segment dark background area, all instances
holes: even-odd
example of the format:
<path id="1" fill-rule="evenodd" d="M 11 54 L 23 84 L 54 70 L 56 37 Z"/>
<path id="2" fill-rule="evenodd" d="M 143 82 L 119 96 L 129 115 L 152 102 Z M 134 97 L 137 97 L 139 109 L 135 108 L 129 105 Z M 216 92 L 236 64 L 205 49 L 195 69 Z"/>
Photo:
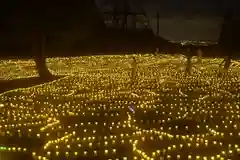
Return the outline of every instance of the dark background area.
<path id="1" fill-rule="evenodd" d="M 180 40 L 210 40 L 215 41 L 218 39 L 221 27 L 222 20 L 227 8 L 233 8 L 236 14 L 239 14 L 238 7 L 240 3 L 236 0 L 139 0 L 135 2 L 137 2 L 146 12 L 151 22 L 152 28 L 156 33 L 156 12 L 160 12 L 160 35 L 167 39 L 179 41 Z M 98 7 L 104 10 L 113 7 L 109 4 L 113 3 L 113 0 L 97 0 Z M 132 2 L 132 8 L 136 8 Z"/>
<path id="2" fill-rule="evenodd" d="M 51 53 L 56 52 L 71 52 L 71 54 L 76 51 L 83 50 L 87 48 L 94 52 L 102 49 L 104 51 L 110 49 L 112 51 L 118 50 L 119 46 L 122 48 L 136 46 L 134 47 L 144 46 L 148 52 L 167 45 L 174 48 L 161 39 L 156 40 L 152 37 L 138 37 L 127 33 L 124 38 L 123 34 L 115 32 L 102 31 L 103 26 L 102 21 L 103 21 L 101 13 L 107 10 L 113 9 L 113 4 L 117 2 L 113 0 L 96 0 L 96 8 L 88 4 L 93 0 L 71 1 L 23 1 L 3 0 L 0 6 L 0 45 L 1 55 L 7 52 L 20 53 L 17 55 L 29 54 L 32 50 L 33 43 L 37 37 L 45 36 L 45 50 L 51 50 Z M 160 14 L 159 35 L 168 40 L 178 41 L 183 40 L 191 40 L 216 41 L 218 40 L 224 16 L 228 7 L 233 9 L 235 18 L 239 18 L 238 1 L 217 0 L 191 0 L 171 0 L 167 1 L 159 0 L 150 0 L 146 1 L 142 0 L 128 0 L 130 8 L 133 12 L 143 9 L 148 17 L 153 34 L 156 34 L 157 28 L 157 11 Z M 122 4 L 122 0 L 117 1 Z M 41 40 L 38 38 L 39 44 Z"/>

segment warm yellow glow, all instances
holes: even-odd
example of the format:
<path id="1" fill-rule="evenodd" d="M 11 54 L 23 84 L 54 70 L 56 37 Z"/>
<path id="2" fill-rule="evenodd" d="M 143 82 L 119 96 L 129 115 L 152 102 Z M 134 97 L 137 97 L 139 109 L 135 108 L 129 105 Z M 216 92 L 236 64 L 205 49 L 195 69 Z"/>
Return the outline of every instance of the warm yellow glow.
<path id="1" fill-rule="evenodd" d="M 36 150 L 19 146 L 0 146 L 0 151 L 11 152 L 31 152 L 32 156 L 38 159 L 51 159 L 63 157 L 67 159 L 92 156 L 96 158 L 104 156 L 110 159 L 144 159 L 148 160 L 157 159 L 222 159 L 240 153 L 239 143 L 232 141 L 226 141 L 240 136 L 239 123 L 240 116 L 239 111 L 240 73 L 238 67 L 239 62 L 235 61 L 229 72 L 224 76 L 218 76 L 219 66 L 221 59 L 202 59 L 201 64 L 193 65 L 193 74 L 189 76 L 185 74 L 185 66 L 186 58 L 182 56 L 173 56 L 159 55 L 158 57 L 149 55 L 135 55 L 137 63 L 137 76 L 135 82 L 131 82 L 131 69 L 129 65 L 131 61 L 131 56 L 91 56 L 71 58 L 54 58 L 48 59 L 48 67 L 53 74 L 67 76 L 52 82 L 24 89 L 17 89 L 3 93 L 0 97 L 0 113 L 4 113 L 4 118 L 0 116 L 0 136 L 11 136 L 26 137 L 44 140 L 44 145 Z M 10 60 L 8 61 L 0 61 L 0 65 L 4 68 L 0 73 L 3 79 L 14 79 L 37 75 L 33 68 L 34 62 L 30 60 Z M 208 152 L 213 150 L 217 153 Z M 31 67 L 26 69 L 27 65 Z"/>

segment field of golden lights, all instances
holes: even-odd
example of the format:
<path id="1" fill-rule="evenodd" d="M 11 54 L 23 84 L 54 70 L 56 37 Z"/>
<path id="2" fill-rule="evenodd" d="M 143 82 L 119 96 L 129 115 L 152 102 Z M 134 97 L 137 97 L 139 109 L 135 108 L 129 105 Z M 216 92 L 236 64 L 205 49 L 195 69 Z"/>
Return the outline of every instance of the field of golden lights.
<path id="1" fill-rule="evenodd" d="M 103 160 L 134 160 L 193 159 L 213 160 L 218 159 L 237 159 L 240 155 L 240 66 L 240 62 L 234 61 L 228 73 L 219 75 L 219 65 L 223 59 L 203 59 L 201 64 L 196 63 L 197 59 L 193 58 L 192 75 L 186 75 L 185 70 L 186 58 L 181 55 L 170 56 L 166 55 L 135 55 L 138 66 L 136 81 L 131 82 L 131 67 L 132 55 L 120 56 L 89 56 L 69 58 L 47 58 L 47 65 L 53 75 L 64 75 L 64 77 L 50 82 L 27 88 L 19 88 L 5 92 L 0 95 L 0 155 L 15 154 L 23 154 L 30 155 L 35 159 L 79 159 L 86 160 L 90 159 Z M 37 77 L 34 60 L 1 60 L 0 80 L 9 80 L 32 77 Z"/>

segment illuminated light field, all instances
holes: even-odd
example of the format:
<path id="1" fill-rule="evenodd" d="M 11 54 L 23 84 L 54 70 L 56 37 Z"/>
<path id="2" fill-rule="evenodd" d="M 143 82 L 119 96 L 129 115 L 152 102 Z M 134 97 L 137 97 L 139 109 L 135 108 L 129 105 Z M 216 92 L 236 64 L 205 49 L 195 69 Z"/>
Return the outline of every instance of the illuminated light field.
<path id="1" fill-rule="evenodd" d="M 104 56 L 69 58 L 48 59 L 48 66 L 53 74 L 66 75 L 65 77 L 52 82 L 24 89 L 17 89 L 1 94 L 0 107 L 0 125 L 1 152 L 23 152 L 31 155 L 37 159 L 73 159 L 77 158 L 86 159 L 110 159 L 115 160 L 150 159 L 209 159 L 238 159 L 240 152 L 240 117 L 239 108 L 240 72 L 238 68 L 239 63 L 235 61 L 229 72 L 223 76 L 218 75 L 218 69 L 221 59 L 203 59 L 202 64 L 193 65 L 193 76 L 186 76 L 184 68 L 185 58 L 181 56 L 168 56 L 164 55 L 154 56 L 147 55 L 143 56 L 135 55 L 139 66 L 137 79 L 135 83 L 131 83 L 130 78 L 131 70 L 128 65 L 131 61 L 131 56 Z M 5 76 L 9 72 L 2 70 L 1 73 L 2 78 L 13 79 L 38 75 L 34 70 L 25 75 L 22 71 L 11 69 L 9 76 Z M 1 65 L 18 68 L 34 65 L 34 61 L 25 61 L 1 61 Z"/>

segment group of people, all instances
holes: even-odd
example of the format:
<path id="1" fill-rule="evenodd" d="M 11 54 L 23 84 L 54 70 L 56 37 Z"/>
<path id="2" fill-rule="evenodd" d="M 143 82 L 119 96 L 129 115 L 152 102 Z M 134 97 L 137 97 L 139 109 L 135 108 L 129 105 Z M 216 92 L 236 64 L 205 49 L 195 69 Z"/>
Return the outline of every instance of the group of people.
<path id="1" fill-rule="evenodd" d="M 229 56 L 225 56 L 223 60 L 220 64 L 219 66 L 220 70 L 220 72 L 227 72 L 231 64 L 231 57 Z M 192 64 L 191 60 L 193 56 L 192 55 L 188 56 L 190 55 L 187 56 L 186 72 L 186 73 L 190 75 L 191 74 Z M 202 62 L 202 55 L 203 53 L 201 49 L 199 49 L 195 52 L 197 52 L 197 64 L 201 64 Z M 191 52 L 189 49 L 188 52 Z M 223 69 L 222 67 L 223 65 Z"/>
<path id="2" fill-rule="evenodd" d="M 138 65 L 137 64 L 136 58 L 134 57 L 132 58 L 131 69 L 131 84 L 132 84 L 136 81 Z M 231 64 L 231 58 L 229 56 L 225 56 L 224 60 L 222 62 L 219 67 L 221 68 L 223 64 L 224 67 L 223 68 L 225 73 L 227 71 Z M 193 56 L 187 56 L 186 71 L 186 72 L 189 76 L 190 74 L 191 76 L 192 64 L 191 60 Z M 197 52 L 197 64 L 201 64 L 202 62 L 202 54 L 203 54 L 201 49 L 199 49 L 195 52 Z M 189 52 L 191 51 L 189 50 L 188 50 Z M 222 71 L 221 69 L 220 71 Z M 221 72 L 220 73 L 221 75 Z"/>

